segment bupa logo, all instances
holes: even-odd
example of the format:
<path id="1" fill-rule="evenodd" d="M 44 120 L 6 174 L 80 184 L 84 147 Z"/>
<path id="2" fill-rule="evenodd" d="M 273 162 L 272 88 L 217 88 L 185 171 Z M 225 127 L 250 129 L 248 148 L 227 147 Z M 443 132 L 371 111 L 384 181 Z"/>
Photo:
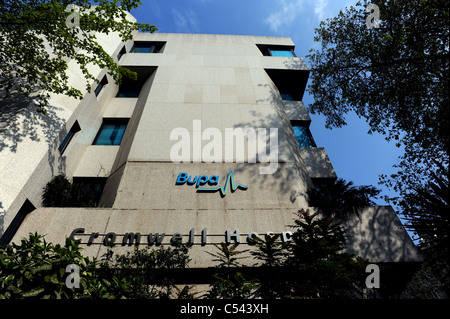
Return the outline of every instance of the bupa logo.
<path id="1" fill-rule="evenodd" d="M 197 192 L 215 192 L 219 191 L 222 197 L 226 196 L 227 192 L 231 187 L 231 193 L 238 189 L 246 190 L 249 187 L 240 183 L 236 183 L 234 179 L 234 175 L 233 171 L 230 171 L 227 176 L 224 186 L 219 186 L 219 175 L 214 175 L 209 177 L 205 175 L 197 176 L 192 176 L 182 171 L 178 176 L 176 181 L 176 185 L 185 185 L 183 184 L 191 185 L 195 185 Z M 210 186 L 216 186 L 214 187 L 203 187 L 208 184 Z"/>

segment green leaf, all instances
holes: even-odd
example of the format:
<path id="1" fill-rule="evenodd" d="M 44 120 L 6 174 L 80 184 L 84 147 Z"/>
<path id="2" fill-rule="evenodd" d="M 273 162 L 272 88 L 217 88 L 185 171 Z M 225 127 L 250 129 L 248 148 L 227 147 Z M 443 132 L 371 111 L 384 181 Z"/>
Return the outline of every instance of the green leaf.
<path id="1" fill-rule="evenodd" d="M 44 264 L 46 265 L 42 265 L 37 267 L 33 269 L 32 268 L 32 273 L 35 274 L 42 271 L 47 271 L 52 269 L 52 265 L 50 264 Z"/>
<path id="2" fill-rule="evenodd" d="M 15 286 L 10 285 L 12 286 L 8 286 L 7 290 L 8 290 L 14 293 L 14 294 L 18 294 L 22 292 L 23 291 L 19 288 Z"/>
<path id="3" fill-rule="evenodd" d="M 41 287 L 38 287 L 22 294 L 22 297 L 27 298 L 31 297 L 35 297 L 37 296 L 45 290 L 45 289 Z"/>

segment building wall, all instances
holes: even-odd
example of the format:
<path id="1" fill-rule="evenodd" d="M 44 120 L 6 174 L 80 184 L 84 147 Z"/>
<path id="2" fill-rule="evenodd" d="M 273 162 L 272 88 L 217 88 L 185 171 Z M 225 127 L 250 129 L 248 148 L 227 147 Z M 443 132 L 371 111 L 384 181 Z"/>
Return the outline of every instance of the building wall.
<path id="1" fill-rule="evenodd" d="M 239 230 L 240 250 L 254 249 L 247 241 L 248 234 L 255 232 L 262 238 L 269 232 L 280 235 L 294 230 L 290 227 L 295 219 L 294 211 L 290 208 L 266 209 L 252 207 L 230 208 L 187 209 L 183 207 L 179 209 L 170 208 L 149 210 L 144 209 L 80 208 L 40 208 L 28 216 L 26 221 L 12 241 L 18 242 L 30 232 L 36 231 L 41 234 L 46 234 L 46 241 L 63 244 L 66 238 L 77 228 L 84 228 L 84 234 L 77 233 L 73 239 L 80 240 L 84 255 L 101 258 L 108 248 L 103 243 L 105 236 L 112 233 L 116 235 L 114 252 L 123 253 L 136 247 L 136 240 L 130 246 L 128 241 L 123 245 L 123 235 L 127 233 L 141 233 L 140 248 L 157 246 L 148 244 L 148 234 L 164 236 L 160 244 L 165 247 L 170 246 L 173 234 L 181 233 L 183 243 L 188 243 L 191 230 L 194 229 L 194 244 L 189 252 L 191 260 L 189 267 L 202 268 L 216 266 L 208 252 L 217 252 L 215 245 L 226 241 L 226 232 L 229 229 L 231 235 Z M 421 258 L 392 208 L 388 206 L 369 207 L 362 212 L 363 219 L 355 218 L 346 225 L 347 251 L 375 263 L 420 262 Z M 206 243 L 202 245 L 202 232 L 206 228 Z M 252 266 L 256 262 L 250 258 L 243 263 Z M 98 237 L 92 239 L 92 244 L 88 244 L 92 233 L 98 233 Z M 236 239 L 232 237 L 230 243 L 234 244 Z M 308 207 L 312 212 L 315 208 Z"/>
<path id="2" fill-rule="evenodd" d="M 107 233 L 114 232 L 117 236 L 132 232 L 146 235 L 150 232 L 164 232 L 167 238 L 178 232 L 185 236 L 194 227 L 197 237 L 205 227 L 212 238 L 208 245 L 194 245 L 191 256 L 193 267 L 207 267 L 212 265 L 207 251 L 215 248 L 210 244 L 222 242 L 227 229 L 234 233 L 239 228 L 243 244 L 247 233 L 288 232 L 293 221 L 293 213 L 302 208 L 307 208 L 306 188 L 312 185 L 312 179 L 335 179 L 336 175 L 325 150 L 320 147 L 300 147 L 291 126 L 299 124 L 308 127 L 311 120 L 302 101 L 286 101 L 282 99 L 277 82 L 281 79 L 295 85 L 300 92 L 304 91 L 309 72 L 307 65 L 302 58 L 264 56 L 257 45 L 294 47 L 290 38 L 191 34 L 138 34 L 133 41 L 165 41 L 161 53 L 130 53 L 133 42 L 121 43 L 115 36 L 102 38 L 114 58 L 125 44 L 126 52 L 118 63 L 137 72 L 144 83 L 138 98 L 116 98 L 119 87 L 110 79 L 97 97 L 89 92 L 80 103 L 69 102 L 63 97 L 55 97 L 55 102 L 65 106 L 61 111 L 65 116 L 65 128 L 53 141 L 49 140 L 41 145 L 41 154 L 35 153 L 34 163 L 28 162 L 22 183 L 17 183 L 15 192 L 6 197 L 19 203 L 28 197 L 36 207 L 40 206 L 41 189 L 52 176 L 62 172 L 71 177 L 108 177 L 99 208 L 40 208 L 28 214 L 12 240 L 17 241 L 30 232 L 47 233 L 47 240 L 61 243 L 77 228 L 84 228 L 85 234 L 80 237 L 88 255 L 100 257 L 105 250 L 102 240 Z M 354 221 L 349 249 L 379 261 L 414 261 L 418 258 L 411 240 L 393 228 L 396 222 L 384 224 L 386 232 L 370 229 L 379 222 L 372 216 L 382 216 L 370 212 L 366 220 Z M 254 162 L 248 150 L 250 142 L 245 138 L 243 162 L 239 160 L 235 148 L 231 157 L 227 157 L 226 137 L 230 130 L 261 129 L 269 135 L 271 129 L 278 129 L 278 157 L 273 174 L 262 174 L 261 170 L 269 166 L 259 157 Z M 128 124 L 120 146 L 99 146 L 92 143 L 104 118 L 128 118 Z M 216 176 L 223 191 L 198 191 L 196 186 L 176 183 L 180 173 L 186 173 L 191 176 Z M 209 128 L 214 128 L 219 137 L 223 155 L 211 164 L 196 155 L 211 142 L 201 135 Z M 181 162 L 174 160 L 172 150 L 179 139 L 177 129 L 189 135 L 189 154 Z M 407 248 L 401 258 L 388 250 L 377 250 L 376 254 L 370 252 L 366 243 L 373 239 L 382 246 L 394 242 Z M 61 157 L 57 146 L 76 120 L 81 128 Z M 18 209 L 9 203 L 3 218 L 3 230 L 10 223 Z M 392 222 L 396 219 L 395 213 L 389 208 L 375 209 Z M 86 245 L 91 232 L 99 233 L 94 244 Z M 7 170 L 20 170 L 20 164 L 13 163 Z M 13 176 L 6 174 L 1 177 L 13 183 Z M 106 71 L 98 69 L 98 79 L 102 79 Z M 25 159 L 29 151 L 25 149 L 19 155 Z M 133 247 L 119 244 L 119 250 Z M 233 191 L 229 186 L 244 185 Z M 268 74 L 278 74 L 276 79 Z"/>
<path id="3" fill-rule="evenodd" d="M 85 152 L 92 142 L 102 122 L 103 113 L 108 113 L 111 98 L 116 94 L 118 87 L 108 75 L 109 83 L 97 98 L 92 92 L 86 92 L 84 75 L 74 61 L 68 61 L 68 84 L 77 88 L 85 95 L 81 101 L 62 95 L 50 94 L 50 101 L 47 114 L 43 115 L 36 112 L 31 100 L 16 95 L 11 99 L 0 102 L 0 237 L 4 234 L 27 200 L 35 207 L 41 207 L 42 191 L 48 181 L 54 176 L 62 173 L 72 178 L 77 170 L 78 164 L 82 161 Z M 123 44 L 118 34 L 111 32 L 108 36 L 97 34 L 98 41 L 109 54 L 116 56 Z M 81 129 L 61 156 L 58 150 L 58 146 L 72 126 L 78 120 Z M 89 66 L 89 71 L 100 80 L 106 74 L 106 70 L 102 70 L 94 66 Z M 92 164 L 89 174 L 100 173 L 97 168 L 110 165 L 108 160 L 104 164 L 101 159 L 96 165 Z M 108 149 L 109 157 L 114 153 L 114 149 Z M 130 14 L 127 18 L 136 21 Z M 87 168 L 81 168 L 83 175 Z M 97 83 L 92 83 L 92 88 L 96 87 Z"/>
<path id="4" fill-rule="evenodd" d="M 263 56 L 256 44 L 294 46 L 291 40 L 287 38 L 241 36 L 180 34 L 138 34 L 134 41 L 165 41 L 163 52 L 154 54 L 128 53 L 121 58 L 121 65 L 137 68 L 152 66 L 157 67 L 151 79 L 142 90 L 139 99 L 139 112 L 132 115 L 133 126 L 128 127 L 126 135 L 133 136 L 132 140 L 126 140 L 121 145 L 120 155 L 112 168 L 112 175 L 105 188 L 102 204 L 116 208 L 132 208 L 137 205 L 147 208 L 164 206 L 173 207 L 173 199 L 183 196 L 180 201 L 197 203 L 188 207 L 221 205 L 228 202 L 236 203 L 236 197 L 243 196 L 249 203 L 258 195 L 261 206 L 266 200 L 268 207 L 273 208 L 273 199 L 280 198 L 297 207 L 306 205 L 304 194 L 310 181 L 308 170 L 301 156 L 301 152 L 292 130 L 290 120 L 309 122 L 308 112 L 301 101 L 283 101 L 276 86 L 266 72 L 265 68 L 298 71 L 299 76 L 307 78 L 309 71 L 302 58 L 291 58 Z M 207 164 L 199 162 L 194 156 L 194 144 L 198 141 L 202 150 L 210 141 L 197 139 L 203 131 L 211 127 L 218 129 L 224 142 L 227 129 L 264 128 L 268 134 L 271 127 L 278 130 L 278 153 L 279 170 L 274 174 L 261 175 L 256 172 L 255 164 L 239 165 L 222 165 L 227 161 L 225 146 L 219 163 Z M 193 175 L 206 171 L 225 177 L 229 170 L 234 170 L 244 182 L 252 185 L 250 189 L 258 189 L 218 200 L 213 196 L 202 194 L 182 195 L 181 187 L 173 188 L 178 173 L 177 169 L 182 169 Z M 170 135 L 178 128 L 187 129 L 191 140 L 190 156 L 184 166 L 174 166 L 170 153 L 176 141 Z M 320 154 L 323 168 L 321 177 L 334 178 L 335 173 L 323 149 Z M 145 192 L 135 192 L 136 185 L 145 186 Z M 244 160 L 248 162 L 246 141 Z M 288 176 L 292 181 L 288 182 L 283 176 Z M 195 126 L 194 121 L 199 121 L 200 126 Z M 236 150 L 232 161 L 236 162 Z"/>

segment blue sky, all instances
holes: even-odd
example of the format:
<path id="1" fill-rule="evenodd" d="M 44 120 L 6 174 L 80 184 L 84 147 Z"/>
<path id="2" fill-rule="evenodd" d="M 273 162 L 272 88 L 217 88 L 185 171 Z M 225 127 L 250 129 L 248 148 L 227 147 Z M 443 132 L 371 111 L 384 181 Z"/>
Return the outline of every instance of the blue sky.
<path id="1" fill-rule="evenodd" d="M 141 22 L 156 25 L 161 33 L 195 33 L 272 36 L 283 36 L 290 37 L 296 45 L 296 54 L 300 57 L 305 57 L 311 48 L 318 48 L 319 44 L 313 42 L 314 28 L 318 27 L 321 20 L 334 17 L 345 7 L 354 4 L 357 0 L 202 0 L 141 0 L 143 5 L 131 13 Z M 311 115 L 312 119 L 310 129 L 318 147 L 325 147 L 338 176 L 353 182 L 357 185 L 373 185 L 382 189 L 382 194 L 388 194 L 387 190 L 378 184 L 378 175 L 396 172 L 391 166 L 398 162 L 398 157 L 403 152 L 392 143 L 386 142 L 383 136 L 376 134 L 368 135 L 368 126 L 364 120 L 352 115 L 348 116 L 347 127 L 329 130 L 325 128 L 323 116 Z M 303 100 L 306 106 L 313 101 L 312 97 L 306 91 Z M 377 204 L 385 204 L 384 200 L 378 199 Z"/>

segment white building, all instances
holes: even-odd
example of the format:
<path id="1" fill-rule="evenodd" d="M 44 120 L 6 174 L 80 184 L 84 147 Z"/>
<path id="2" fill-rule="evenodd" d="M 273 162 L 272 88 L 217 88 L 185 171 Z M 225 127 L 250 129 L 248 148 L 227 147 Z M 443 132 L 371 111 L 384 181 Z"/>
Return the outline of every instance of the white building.
<path id="1" fill-rule="evenodd" d="M 33 108 L 9 102 L 2 110 L 0 141 L 0 233 L 3 243 L 18 241 L 30 232 L 46 234 L 46 241 L 63 243 L 67 236 L 81 241 L 86 255 L 99 257 L 106 251 L 105 242 L 116 242 L 118 251 L 128 249 L 139 241 L 141 246 L 160 241 L 163 245 L 179 239 L 192 243 L 190 268 L 201 269 L 214 265 L 206 251 L 214 249 L 213 243 L 238 241 L 245 246 L 249 234 L 281 233 L 288 241 L 294 212 L 307 207 L 306 189 L 316 182 L 337 178 L 326 151 L 315 143 L 308 128 L 311 120 L 302 100 L 310 70 L 304 60 L 295 56 L 293 43 L 289 38 L 195 34 L 136 34 L 133 40 L 123 44 L 117 35 L 100 35 L 99 40 L 106 50 L 123 65 L 138 73 L 138 82 L 125 81 L 119 88 L 104 70 L 93 70 L 101 82 L 80 101 L 61 96 L 52 96 L 49 116 L 36 115 Z M 356 218 L 347 224 L 348 250 L 376 263 L 404 263 L 421 261 L 414 245 L 390 206 L 367 207 L 360 220 Z M 43 208 L 41 203 L 42 189 L 51 178 L 62 172 L 74 182 L 87 182 L 100 189 L 100 204 L 98 208 Z M 82 83 L 82 73 L 71 63 L 69 80 L 73 83 Z"/>

